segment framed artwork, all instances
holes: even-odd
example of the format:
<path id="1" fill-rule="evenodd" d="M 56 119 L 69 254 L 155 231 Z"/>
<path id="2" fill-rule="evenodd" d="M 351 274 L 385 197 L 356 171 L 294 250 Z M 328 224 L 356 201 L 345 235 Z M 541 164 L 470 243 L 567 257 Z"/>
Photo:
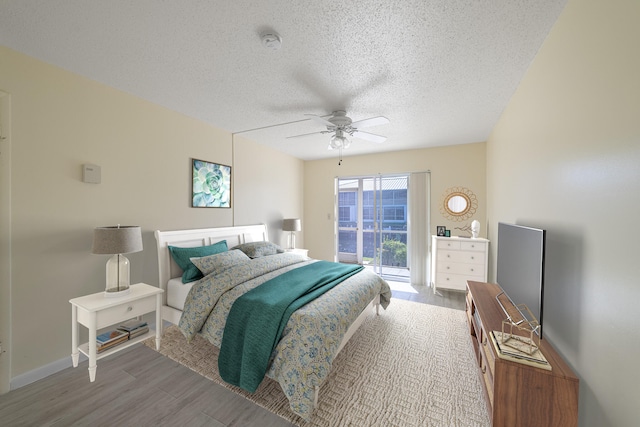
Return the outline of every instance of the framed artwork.
<path id="1" fill-rule="evenodd" d="M 192 207 L 231 208 L 231 167 L 229 166 L 197 159 L 192 159 Z"/>
<path id="2" fill-rule="evenodd" d="M 444 237 L 445 235 L 446 227 L 444 226 L 437 226 L 437 236 Z"/>

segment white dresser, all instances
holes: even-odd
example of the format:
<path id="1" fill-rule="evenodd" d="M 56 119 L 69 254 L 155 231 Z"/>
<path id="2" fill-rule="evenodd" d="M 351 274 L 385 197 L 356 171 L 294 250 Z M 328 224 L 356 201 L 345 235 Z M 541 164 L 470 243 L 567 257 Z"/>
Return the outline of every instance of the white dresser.
<path id="1" fill-rule="evenodd" d="M 438 288 L 465 291 L 468 280 L 483 282 L 487 281 L 488 246 L 489 240 L 481 238 L 465 238 L 432 236 L 431 278 L 434 294 Z"/>

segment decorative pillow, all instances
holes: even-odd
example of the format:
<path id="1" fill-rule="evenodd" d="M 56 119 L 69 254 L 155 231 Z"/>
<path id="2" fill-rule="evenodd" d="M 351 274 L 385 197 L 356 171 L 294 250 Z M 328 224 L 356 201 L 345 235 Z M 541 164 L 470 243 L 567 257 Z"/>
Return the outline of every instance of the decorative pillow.
<path id="1" fill-rule="evenodd" d="M 189 259 L 193 257 L 201 257 L 223 252 L 227 252 L 228 248 L 226 240 L 224 240 L 209 246 L 204 246 L 184 248 L 181 247 L 169 246 L 169 250 L 174 260 L 183 269 L 182 282 L 187 283 L 204 277 L 198 268 Z"/>
<path id="2" fill-rule="evenodd" d="M 276 244 L 270 242 L 264 241 L 257 242 L 251 242 L 238 245 L 231 249 L 237 249 L 245 253 L 248 257 L 252 258 L 256 258 L 264 256 L 276 254 L 285 252 L 281 247 Z"/>
<path id="3" fill-rule="evenodd" d="M 210 274 L 218 274 L 224 271 L 230 267 L 242 261 L 245 261 L 250 259 L 246 254 L 239 250 L 233 249 L 229 251 L 198 258 L 194 257 L 190 259 L 191 261 L 201 272 L 204 276 Z"/>

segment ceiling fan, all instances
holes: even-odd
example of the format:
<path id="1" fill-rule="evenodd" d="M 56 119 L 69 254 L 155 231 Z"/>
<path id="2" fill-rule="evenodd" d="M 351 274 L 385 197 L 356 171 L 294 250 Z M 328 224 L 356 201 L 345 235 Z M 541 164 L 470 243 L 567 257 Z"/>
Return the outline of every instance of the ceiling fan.
<path id="1" fill-rule="evenodd" d="M 381 143 L 385 141 L 387 137 L 360 130 L 363 128 L 389 123 L 389 119 L 383 116 L 379 116 L 361 120 L 355 122 L 347 116 L 345 110 L 338 110 L 333 112 L 331 117 L 327 119 L 317 115 L 309 114 L 304 114 L 314 121 L 326 127 L 326 130 L 287 137 L 288 138 L 297 138 L 317 134 L 333 134 L 330 140 L 328 149 L 345 149 L 349 147 L 351 143 L 349 137 L 353 137 L 373 142 Z"/>

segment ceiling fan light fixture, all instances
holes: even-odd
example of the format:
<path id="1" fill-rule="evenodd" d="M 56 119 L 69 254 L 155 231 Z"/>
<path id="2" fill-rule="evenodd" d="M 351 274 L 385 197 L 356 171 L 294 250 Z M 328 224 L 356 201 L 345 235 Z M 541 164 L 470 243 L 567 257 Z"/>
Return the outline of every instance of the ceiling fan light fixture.
<path id="1" fill-rule="evenodd" d="M 350 146 L 351 142 L 344 134 L 342 130 L 337 130 L 335 135 L 331 137 L 330 143 L 329 145 L 329 149 L 341 149 L 339 148 L 345 149 Z"/>

